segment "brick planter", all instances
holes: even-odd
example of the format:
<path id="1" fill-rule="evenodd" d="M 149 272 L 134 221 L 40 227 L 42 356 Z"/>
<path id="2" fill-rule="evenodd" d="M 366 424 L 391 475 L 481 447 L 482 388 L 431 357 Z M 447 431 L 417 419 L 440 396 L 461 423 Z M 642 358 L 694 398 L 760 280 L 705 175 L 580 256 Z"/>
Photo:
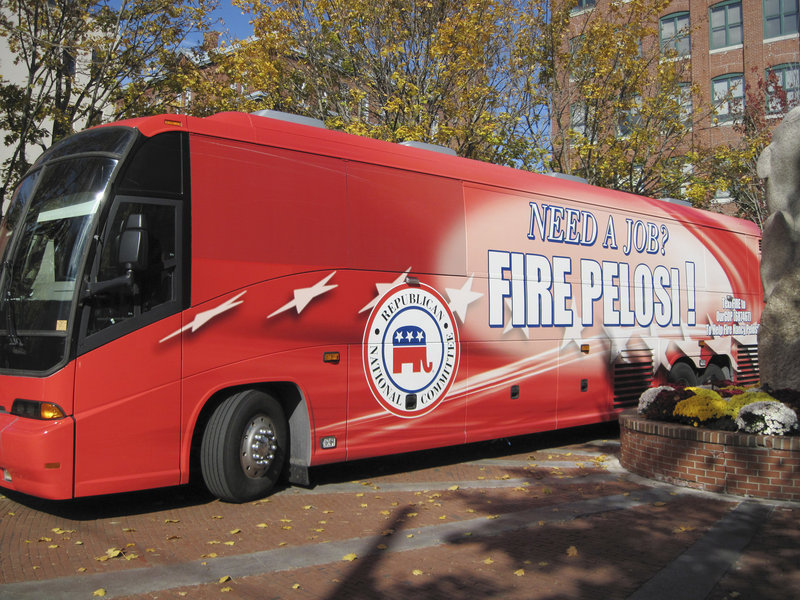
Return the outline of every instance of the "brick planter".
<path id="1" fill-rule="evenodd" d="M 626 469 L 641 476 L 678 485 L 714 492 L 781 500 L 800 500 L 800 437 L 753 435 L 732 432 L 705 430 L 693 427 L 644 419 L 633 409 L 620 414 L 621 465 Z"/>

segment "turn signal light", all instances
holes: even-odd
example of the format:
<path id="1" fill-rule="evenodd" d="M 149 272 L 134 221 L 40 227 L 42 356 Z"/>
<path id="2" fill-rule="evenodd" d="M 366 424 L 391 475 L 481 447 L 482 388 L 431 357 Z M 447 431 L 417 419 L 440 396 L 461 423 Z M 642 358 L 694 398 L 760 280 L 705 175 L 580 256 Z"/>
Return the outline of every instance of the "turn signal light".
<path id="1" fill-rule="evenodd" d="M 335 364 L 339 364 L 341 357 L 340 352 L 336 351 L 331 351 L 327 352 L 324 352 L 323 357 L 323 362 L 328 363 Z"/>
<path id="2" fill-rule="evenodd" d="M 11 414 L 23 417 L 45 420 L 54 420 L 63 418 L 66 416 L 62 409 L 54 403 L 17 399 L 12 404 Z"/>

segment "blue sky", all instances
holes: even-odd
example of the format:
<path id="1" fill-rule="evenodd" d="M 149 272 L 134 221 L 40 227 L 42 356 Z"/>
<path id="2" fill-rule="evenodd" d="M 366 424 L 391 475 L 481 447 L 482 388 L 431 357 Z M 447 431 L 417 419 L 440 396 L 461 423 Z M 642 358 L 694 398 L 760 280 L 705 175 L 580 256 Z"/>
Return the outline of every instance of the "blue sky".
<path id="1" fill-rule="evenodd" d="M 250 15 L 243 15 L 241 11 L 238 7 L 233 6 L 231 0 L 219 0 L 219 8 L 215 11 L 214 16 L 224 20 L 224 25 L 219 25 L 224 37 L 233 37 L 239 39 L 245 38 L 252 35 L 252 27 L 249 23 Z"/>

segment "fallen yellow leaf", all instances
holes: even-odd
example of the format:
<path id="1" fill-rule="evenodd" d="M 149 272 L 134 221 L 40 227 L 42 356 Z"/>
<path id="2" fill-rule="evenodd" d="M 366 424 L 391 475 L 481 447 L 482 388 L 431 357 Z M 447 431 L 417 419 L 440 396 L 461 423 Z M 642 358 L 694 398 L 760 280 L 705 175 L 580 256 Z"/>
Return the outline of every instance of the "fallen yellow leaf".
<path id="1" fill-rule="evenodd" d="M 218 583 L 224 583 L 230 581 L 231 581 L 231 577 L 226 575 L 219 578 Z"/>
<path id="2" fill-rule="evenodd" d="M 104 597 L 106 594 L 106 590 L 102 588 L 101 588 L 94 591 L 93 594 L 94 597 Z"/>
<path id="3" fill-rule="evenodd" d="M 166 519 L 165 518 L 164 523 L 168 524 L 173 523 L 179 523 L 180 521 L 181 520 L 173 519 Z"/>
<path id="4" fill-rule="evenodd" d="M 483 560 L 483 563 L 487 565 L 490 565 L 494 563 L 494 560 L 491 558 L 487 558 Z"/>
<path id="5" fill-rule="evenodd" d="M 74 533 L 77 531 L 75 530 L 65 530 L 57 527 L 50 530 L 54 532 L 61 535 L 66 534 Z"/>
<path id="6" fill-rule="evenodd" d="M 256 525 L 256 527 L 261 528 L 267 528 L 269 525 L 266 523 L 260 523 Z"/>
<path id="7" fill-rule="evenodd" d="M 421 570 L 419 569 L 415 569 L 412 571 L 412 575 L 417 576 L 423 575 L 425 573 Z"/>
<path id="8" fill-rule="evenodd" d="M 295 583 L 291 586 L 293 590 L 294 589 L 297 590 L 301 589 L 301 587 L 299 583 Z"/>
<path id="9" fill-rule="evenodd" d="M 225 587 L 220 589 L 220 592 L 229 592 L 233 591 L 233 588 L 229 587 Z"/>
<path id="10" fill-rule="evenodd" d="M 353 553 L 350 553 L 342 557 L 342 560 L 345 561 L 351 562 L 357 559 L 357 555 Z"/>
<path id="11" fill-rule="evenodd" d="M 574 546 L 570 546 L 567 550 L 567 555 L 571 557 L 579 556 L 578 555 L 578 551 L 576 547 Z"/>
<path id="12" fill-rule="evenodd" d="M 448 488 L 449 491 L 455 491 L 459 489 L 459 486 L 457 485 L 453 485 Z"/>
<path id="13" fill-rule="evenodd" d="M 241 529 L 239 529 L 238 528 L 230 531 L 229 533 L 233 535 L 237 535 L 237 534 L 241 533 Z"/>
<path id="14" fill-rule="evenodd" d="M 519 570 L 514 571 L 514 575 L 520 577 L 525 575 L 525 573 L 524 569 L 517 569 Z"/>

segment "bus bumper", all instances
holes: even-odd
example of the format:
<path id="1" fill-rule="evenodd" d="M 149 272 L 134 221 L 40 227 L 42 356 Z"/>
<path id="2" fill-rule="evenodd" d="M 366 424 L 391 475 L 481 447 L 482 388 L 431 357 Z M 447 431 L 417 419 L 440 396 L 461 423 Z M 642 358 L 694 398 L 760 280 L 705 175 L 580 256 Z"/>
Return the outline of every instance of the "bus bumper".
<path id="1" fill-rule="evenodd" d="M 46 421 L 20 417 L 6 413 L 0 413 L 0 487 L 42 498 L 57 500 L 73 498 L 73 475 L 74 421 L 69 417 L 53 421 Z"/>

